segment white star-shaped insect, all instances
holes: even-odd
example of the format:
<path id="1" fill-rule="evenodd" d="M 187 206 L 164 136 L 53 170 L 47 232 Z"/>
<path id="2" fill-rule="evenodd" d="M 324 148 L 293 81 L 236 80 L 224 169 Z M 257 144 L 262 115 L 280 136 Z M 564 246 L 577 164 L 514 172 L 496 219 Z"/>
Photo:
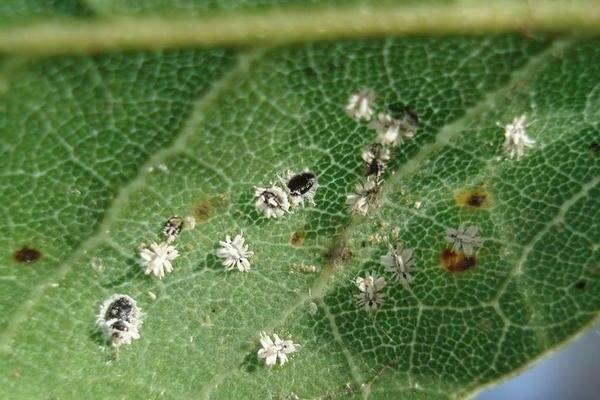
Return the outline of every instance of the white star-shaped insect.
<path id="1" fill-rule="evenodd" d="M 503 146 L 509 157 L 518 159 L 524 155 L 528 148 L 532 148 L 536 142 L 527 135 L 526 129 L 530 124 L 526 124 L 526 115 L 522 115 L 514 118 L 512 122 L 504 126 L 505 132 L 505 140 Z M 498 125 L 502 127 L 502 125 L 498 123 Z"/>
<path id="2" fill-rule="evenodd" d="M 256 208 L 268 218 L 279 218 L 289 211 L 290 205 L 286 192 L 278 186 L 274 185 L 267 188 L 259 187 L 255 187 L 255 197 L 256 201 L 255 204 Z"/>
<path id="3" fill-rule="evenodd" d="M 173 270 L 171 261 L 178 257 L 179 253 L 174 246 L 166 242 L 158 243 L 154 242 L 149 246 L 142 248 L 140 252 L 140 264 L 144 269 L 146 274 L 152 274 L 161 280 L 165 275 Z"/>
<path id="4" fill-rule="evenodd" d="M 219 243 L 221 247 L 216 252 L 217 256 L 224 259 L 222 263 L 226 270 L 230 271 L 236 268 L 242 272 L 248 272 L 250 269 L 250 263 L 249 258 L 251 258 L 254 253 L 248 249 L 248 245 L 244 243 L 245 239 L 240 232 L 232 241 L 229 235 L 226 236 L 225 241 L 220 241 Z"/>
<path id="5" fill-rule="evenodd" d="M 389 113 L 379 113 L 376 120 L 370 123 L 369 126 L 376 131 L 377 135 L 376 141 L 385 146 L 397 146 L 401 142 L 402 138 L 400 131 L 403 122 L 394 118 Z"/>
<path id="6" fill-rule="evenodd" d="M 408 113 L 399 118 L 395 118 L 391 114 L 386 112 L 387 113 L 379 113 L 376 120 L 372 121 L 369 125 L 369 127 L 375 130 L 377 134 L 376 142 L 382 145 L 394 147 L 401 143 L 403 139 L 409 139 L 414 137 L 417 127 L 414 120 L 410 116 Z"/>
<path id="7" fill-rule="evenodd" d="M 479 231 L 478 227 L 473 225 L 467 227 L 465 224 L 461 224 L 458 229 L 449 228 L 447 231 L 446 240 L 452 244 L 452 249 L 454 252 L 461 251 L 468 257 L 472 256 L 475 252 L 475 248 L 482 245 L 482 240 L 478 233 Z"/>
<path id="8" fill-rule="evenodd" d="M 382 175 L 385 169 L 387 163 L 390 159 L 391 155 L 390 150 L 386 147 L 378 143 L 376 143 L 364 148 L 361 156 L 365 164 L 365 175 L 368 176 L 374 175 L 374 176 L 378 177 Z"/>
<path id="9" fill-rule="evenodd" d="M 273 334 L 274 341 L 266 332 L 261 332 L 260 337 L 261 348 L 257 351 L 258 358 L 265 360 L 265 366 L 270 367 L 276 365 L 278 359 L 280 365 L 284 365 L 288 360 L 288 355 L 297 351 L 299 345 L 294 343 L 292 340 L 282 340 L 277 334 Z"/>
<path id="10" fill-rule="evenodd" d="M 367 273 L 365 277 L 357 277 L 354 281 L 355 285 L 357 286 L 361 293 L 355 296 L 357 300 L 358 305 L 363 308 L 368 312 L 374 312 L 383 304 L 385 295 L 381 292 L 386 285 L 385 278 L 376 275 L 372 273 Z"/>
<path id="11" fill-rule="evenodd" d="M 356 185 L 354 192 L 348 194 L 346 202 L 350 207 L 350 211 L 355 214 L 359 214 L 364 216 L 367 215 L 370 205 L 375 203 L 381 182 L 382 181 L 376 178 L 369 177 L 362 182 Z"/>
<path id="12" fill-rule="evenodd" d="M 390 243 L 388 254 L 380 257 L 380 262 L 392 273 L 394 278 L 397 282 L 401 283 L 404 288 L 408 289 L 411 282 L 412 282 L 413 278 L 410 274 L 411 269 L 413 268 L 415 264 L 414 253 L 412 249 L 405 249 L 401 244 L 397 244 L 394 248 Z"/>
<path id="13" fill-rule="evenodd" d="M 357 120 L 371 120 L 373 113 L 373 107 L 376 96 L 375 92 L 369 89 L 363 89 L 351 95 L 348 101 L 347 105 L 345 109 L 346 113 L 351 117 Z"/>

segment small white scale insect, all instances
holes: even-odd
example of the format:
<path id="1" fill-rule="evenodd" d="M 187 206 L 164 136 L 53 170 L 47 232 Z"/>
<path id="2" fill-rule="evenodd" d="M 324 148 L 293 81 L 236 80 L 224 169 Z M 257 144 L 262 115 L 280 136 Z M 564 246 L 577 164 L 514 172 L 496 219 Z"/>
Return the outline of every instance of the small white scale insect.
<path id="1" fill-rule="evenodd" d="M 369 121 L 372 117 L 373 113 L 374 102 L 376 98 L 376 95 L 374 91 L 369 89 L 362 89 L 357 92 L 352 94 L 349 99 L 345 110 L 347 115 L 356 120 L 365 120 Z"/>
<path id="2" fill-rule="evenodd" d="M 409 289 L 409 284 L 414 280 L 410 273 L 415 264 L 414 253 L 412 249 L 405 249 L 401 243 L 397 243 L 395 247 L 389 244 L 389 249 L 387 254 L 380 257 L 381 264 L 385 266 L 388 271 L 391 272 L 395 280 L 401 284 L 405 289 Z"/>
<path id="3" fill-rule="evenodd" d="M 217 256 L 224 259 L 222 263 L 226 270 L 229 271 L 237 268 L 240 272 L 249 272 L 251 264 L 249 260 L 253 255 L 254 253 L 248 249 L 248 245 L 244 243 L 245 239 L 242 233 L 239 233 L 232 241 L 229 235 L 226 236 L 225 241 L 220 241 L 219 243 L 221 247 L 216 252 Z"/>
<path id="4" fill-rule="evenodd" d="M 136 301 L 127 295 L 119 294 L 115 294 L 108 298 L 100 307 L 96 322 L 104 337 L 108 341 L 114 346 L 118 347 L 125 344 L 131 344 L 132 341 L 140 338 L 139 329 L 143 323 L 141 310 L 137 306 Z"/>
<path id="5" fill-rule="evenodd" d="M 158 278 L 161 279 L 168 273 L 172 272 L 173 268 L 171 262 L 179 256 L 179 253 L 174 246 L 166 242 L 160 243 L 153 242 L 150 246 L 143 247 L 140 252 L 140 263 L 146 274 L 152 274 Z"/>
<path id="6" fill-rule="evenodd" d="M 259 359 L 264 359 L 266 367 L 271 367 L 277 364 L 278 360 L 280 365 L 284 365 L 288 360 L 288 355 L 289 355 L 297 351 L 300 346 L 291 340 L 282 340 L 277 334 L 273 334 L 273 340 L 266 332 L 261 332 L 260 339 L 261 348 L 259 349 L 257 354 Z"/>
<path id="7" fill-rule="evenodd" d="M 357 185 L 353 193 L 348 194 L 346 202 L 350 207 L 350 211 L 355 214 L 366 216 L 370 206 L 374 204 L 382 182 L 379 178 L 368 177 L 362 182 Z"/>
<path id="8" fill-rule="evenodd" d="M 279 218 L 289 211 L 290 205 L 286 192 L 280 187 L 272 184 L 271 186 L 266 188 L 262 187 L 255 187 L 255 198 L 256 200 L 255 205 L 258 211 L 264 214 L 266 218 Z"/>
<path id="9" fill-rule="evenodd" d="M 475 248 L 482 245 L 482 240 L 479 234 L 479 228 L 473 225 L 469 226 L 463 223 L 456 229 L 451 228 L 447 229 L 446 240 L 452 244 L 452 250 L 455 252 L 461 251 L 468 257 L 472 256 L 475 252 Z"/>
<path id="10" fill-rule="evenodd" d="M 358 305 L 368 312 L 374 312 L 383 304 L 385 295 L 382 291 L 386 285 L 385 278 L 379 277 L 375 274 L 367 272 L 365 277 L 358 277 L 353 281 L 360 291 L 360 293 L 354 297 L 356 297 Z"/>
<path id="11" fill-rule="evenodd" d="M 526 115 L 522 115 L 514 118 L 512 122 L 504 126 L 505 132 L 505 140 L 503 146 L 506 153 L 512 158 L 519 158 L 523 156 L 528 149 L 534 147 L 536 142 L 527 135 L 526 128 L 531 125 L 526 123 Z M 498 126 L 502 127 L 501 123 L 497 123 Z"/>
<path id="12" fill-rule="evenodd" d="M 377 119 L 370 123 L 369 127 L 375 130 L 378 135 L 376 141 L 382 145 L 394 147 L 401 143 L 403 139 L 410 139 L 415 135 L 418 124 L 418 116 L 410 109 L 405 107 L 394 111 L 383 112 L 378 114 Z M 397 109 L 398 107 L 392 105 L 391 109 Z"/>
<path id="13" fill-rule="evenodd" d="M 391 156 L 388 148 L 379 143 L 374 143 L 364 149 L 361 156 L 365 164 L 364 176 L 372 176 L 379 177 L 382 175 Z"/>

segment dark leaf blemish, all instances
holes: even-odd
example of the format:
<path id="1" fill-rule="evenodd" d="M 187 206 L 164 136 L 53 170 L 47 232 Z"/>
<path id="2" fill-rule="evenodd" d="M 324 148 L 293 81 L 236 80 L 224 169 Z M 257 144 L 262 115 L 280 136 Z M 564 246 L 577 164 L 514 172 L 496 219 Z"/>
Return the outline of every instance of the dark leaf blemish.
<path id="1" fill-rule="evenodd" d="M 453 273 L 464 272 L 476 266 L 477 260 L 475 256 L 467 256 L 462 252 L 458 251 L 456 252 L 450 249 L 444 249 L 440 256 L 440 262 L 444 268 Z"/>
<path id="2" fill-rule="evenodd" d="M 328 250 L 325 254 L 326 263 L 330 266 L 337 266 L 351 260 L 353 256 L 352 252 L 345 241 L 336 241 Z"/>
<path id="3" fill-rule="evenodd" d="M 301 229 L 302 230 L 295 231 L 292 235 L 290 242 L 293 246 L 301 246 L 303 243 L 305 239 L 305 231 Z"/>
<path id="4" fill-rule="evenodd" d="M 197 223 L 201 223 L 206 221 L 213 216 L 219 211 L 224 209 L 226 207 L 227 203 L 226 199 L 224 195 L 216 195 L 200 201 L 194 206 L 193 211 Z"/>
<path id="5" fill-rule="evenodd" d="M 20 263 L 32 263 L 36 261 L 41 258 L 42 254 L 39 250 L 25 246 L 14 253 L 13 256 L 15 260 Z"/>
<path id="6" fill-rule="evenodd" d="M 575 288 L 581 290 L 585 289 L 587 282 L 584 280 L 580 280 L 582 281 L 578 281 L 575 285 Z"/>
<path id="7" fill-rule="evenodd" d="M 240 367 L 242 370 L 248 373 L 251 373 L 257 370 L 260 365 L 260 360 L 259 360 L 257 355 L 257 351 L 251 351 L 249 352 L 248 352 L 241 364 Z"/>
<path id="8" fill-rule="evenodd" d="M 491 197 L 489 193 L 482 188 L 477 188 L 473 189 L 470 189 L 458 191 L 455 195 L 455 200 L 458 206 L 464 207 L 475 210 L 478 209 L 488 209 L 491 205 Z"/>

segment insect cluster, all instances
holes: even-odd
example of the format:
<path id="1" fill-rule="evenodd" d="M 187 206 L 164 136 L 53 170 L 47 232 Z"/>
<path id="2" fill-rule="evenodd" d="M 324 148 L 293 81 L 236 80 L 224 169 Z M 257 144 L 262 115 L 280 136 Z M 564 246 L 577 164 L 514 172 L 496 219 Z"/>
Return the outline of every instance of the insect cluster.
<path id="1" fill-rule="evenodd" d="M 187 217 L 183 219 L 177 216 L 171 216 L 163 225 L 162 234 L 164 240 L 157 242 L 153 242 L 149 245 L 142 245 L 139 252 L 140 260 L 140 264 L 144 270 L 145 274 L 151 274 L 160 279 L 173 270 L 172 262 L 180 255 L 174 243 L 184 229 L 192 229 L 195 225 L 195 220 L 191 217 Z"/>
<path id="2" fill-rule="evenodd" d="M 140 338 L 139 329 L 142 323 L 141 313 L 134 299 L 126 295 L 115 294 L 101 304 L 96 322 L 105 339 L 111 342 L 113 346 L 118 347 L 125 344 L 130 344 L 134 340 Z M 191 217 L 181 218 L 177 216 L 172 216 L 164 223 L 162 231 L 163 240 L 153 242 L 149 245 L 142 244 L 139 250 L 140 264 L 146 275 L 151 274 L 160 280 L 173 270 L 172 262 L 179 256 L 179 252 L 176 248 L 174 242 L 184 229 L 193 229 L 196 221 Z"/>
<path id="3" fill-rule="evenodd" d="M 409 285 L 413 280 L 411 273 L 415 266 L 414 251 L 411 249 L 406 249 L 400 242 L 393 246 L 390 242 L 388 245 L 388 253 L 380 257 L 380 262 L 392 276 L 394 280 L 402 285 L 406 290 L 410 290 Z M 364 277 L 358 277 L 354 279 L 354 284 L 358 287 L 360 293 L 355 295 L 358 306 L 368 312 L 375 312 L 384 303 L 385 297 L 383 290 L 387 285 L 385 278 L 379 276 L 369 271 Z"/>
<path id="4" fill-rule="evenodd" d="M 347 202 L 352 213 L 367 215 L 370 208 L 374 205 L 383 182 L 384 173 L 394 148 L 415 136 L 419 122 L 418 116 L 410 108 L 394 105 L 376 113 L 375 101 L 377 96 L 372 90 L 364 89 L 351 95 L 345 108 L 346 114 L 358 121 L 365 121 L 376 134 L 375 140 L 364 148 L 361 155 L 363 162 L 363 180 L 356 185 L 354 192 L 347 195 Z M 276 176 L 275 183 L 254 188 L 254 203 L 257 210 L 267 218 L 278 218 L 306 204 L 315 205 L 314 197 L 319 186 L 317 175 L 308 170 L 296 173 L 289 170 Z M 106 340 L 116 347 L 126 344 L 140 338 L 140 328 L 142 324 L 142 314 L 135 301 L 127 295 L 115 294 L 102 303 L 96 322 Z M 146 274 L 161 279 L 173 270 L 173 262 L 180 254 L 176 247 L 176 240 L 184 229 L 194 229 L 195 221 L 192 217 L 182 218 L 174 215 L 164 223 L 162 230 L 162 240 L 153 242 L 149 245 L 142 245 L 139 251 L 140 264 Z M 407 248 L 400 242 L 392 244 L 388 237 L 388 252 L 380 257 L 381 264 L 394 282 L 409 290 L 416 261 L 413 249 Z M 251 267 L 250 259 L 254 256 L 241 232 L 232 238 L 228 235 L 221 241 L 215 253 L 227 271 L 249 272 Z M 370 313 L 377 311 L 384 303 L 386 297 L 385 290 L 388 285 L 386 278 L 373 272 L 367 272 L 362 276 L 356 277 L 353 281 L 359 292 L 355 296 L 358 307 Z M 260 346 L 257 355 L 267 366 L 284 365 L 300 346 L 290 339 L 284 340 L 275 334 L 260 333 Z M 462 224 L 456 229 L 447 229 L 446 239 L 452 246 L 452 251 L 461 253 L 470 258 L 482 243 L 478 227 Z M 521 157 L 527 148 L 532 147 L 535 142 L 526 135 L 525 116 L 521 116 L 505 127 L 505 148 L 511 157 Z M 313 315 L 318 314 L 318 305 L 310 303 L 309 312 Z M 317 268 L 311 265 L 312 269 L 303 272 L 316 272 Z"/>
<path id="5" fill-rule="evenodd" d="M 414 279 L 411 273 L 414 269 L 416 262 L 413 249 L 405 248 L 401 242 L 392 245 L 388 239 L 388 253 L 380 257 L 380 262 L 385 268 L 386 272 L 390 273 L 393 280 L 403 286 L 404 289 L 410 290 L 410 285 Z M 360 276 L 354 279 L 354 283 L 357 287 L 360 293 L 355 296 L 359 307 L 370 313 L 378 310 L 384 302 L 385 298 L 384 289 L 387 285 L 386 279 L 369 271 L 364 277 Z M 451 228 L 447 229 L 446 234 L 446 241 L 452 245 L 452 252 L 463 254 L 467 258 L 472 257 L 475 253 L 476 249 L 482 245 L 483 241 L 479 234 L 479 227 L 472 225 L 461 224 L 457 229 Z"/>
<path id="6" fill-rule="evenodd" d="M 314 197 L 319 186 L 317 176 L 313 173 L 307 170 L 299 173 L 294 173 L 288 170 L 282 175 L 277 175 L 278 184 L 273 184 L 263 187 L 255 187 L 255 205 L 258 211 L 262 213 L 267 218 L 279 218 L 294 209 L 303 206 L 305 202 L 314 205 Z"/>
<path id="7" fill-rule="evenodd" d="M 383 182 L 383 177 L 387 164 L 391 158 L 391 151 L 405 140 L 415 137 L 419 122 L 417 114 L 411 109 L 394 103 L 386 109 L 377 113 L 374 120 L 377 94 L 369 89 L 362 89 L 351 95 L 345 108 L 346 114 L 357 121 L 364 121 L 369 122 L 367 126 L 375 131 L 376 135 L 375 141 L 364 148 L 361 155 L 364 164 L 363 169 L 364 180 L 356 185 L 354 191 L 347 195 L 347 203 L 352 213 L 365 216 L 371 207 L 376 204 L 378 194 Z"/>

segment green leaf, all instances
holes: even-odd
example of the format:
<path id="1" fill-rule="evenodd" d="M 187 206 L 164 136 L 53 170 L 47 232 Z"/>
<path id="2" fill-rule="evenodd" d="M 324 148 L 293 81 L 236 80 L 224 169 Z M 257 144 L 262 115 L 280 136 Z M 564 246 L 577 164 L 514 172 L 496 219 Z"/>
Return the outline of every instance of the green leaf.
<path id="1" fill-rule="evenodd" d="M 2 190 L 0 289 L 0 397 L 7 398 L 148 398 L 433 398 L 463 397 L 517 370 L 567 340 L 597 318 L 600 307 L 599 256 L 600 148 L 599 40 L 500 35 L 420 37 L 326 42 L 240 50 L 196 49 L 46 57 L 5 55 L 0 66 L 0 183 Z M 374 140 L 375 132 L 345 115 L 344 107 L 349 95 L 364 86 L 376 90 L 381 108 L 397 102 L 414 108 L 422 122 L 415 137 L 394 150 L 377 205 L 365 218 L 350 215 L 344 200 L 362 178 L 361 150 Z M 254 209 L 253 190 L 287 168 L 315 170 L 320 179 L 315 204 L 275 220 L 267 220 Z M 94 320 L 100 303 L 115 292 L 134 296 L 145 314 L 140 340 L 121 348 L 117 357 L 99 336 Z M 163 282 L 144 275 L 138 263 L 138 245 L 160 239 L 162 224 L 172 215 L 194 215 L 198 225 L 176 239 L 181 255 Z M 454 273 L 440 265 L 446 230 L 463 222 L 480 226 L 484 242 L 471 269 Z M 406 246 L 415 249 L 417 264 L 410 292 L 394 282 L 378 261 L 395 231 Z M 225 272 L 214 252 L 220 239 L 243 230 L 254 256 L 251 273 Z M 267 370 L 256 357 L 259 331 L 275 332 L 303 346 L 285 366 Z M 356 306 L 354 278 L 371 270 L 387 278 L 386 302 L 372 317 Z M 505 157 L 502 125 L 523 113 L 533 122 L 528 131 L 538 144 L 519 160 Z M 24 248 L 39 250 L 38 260 L 20 263 L 14 253 Z M 481 206 L 468 206 L 463 201 L 474 191 L 483 199 Z M 315 265 L 317 272 L 301 273 L 300 265 Z"/>

